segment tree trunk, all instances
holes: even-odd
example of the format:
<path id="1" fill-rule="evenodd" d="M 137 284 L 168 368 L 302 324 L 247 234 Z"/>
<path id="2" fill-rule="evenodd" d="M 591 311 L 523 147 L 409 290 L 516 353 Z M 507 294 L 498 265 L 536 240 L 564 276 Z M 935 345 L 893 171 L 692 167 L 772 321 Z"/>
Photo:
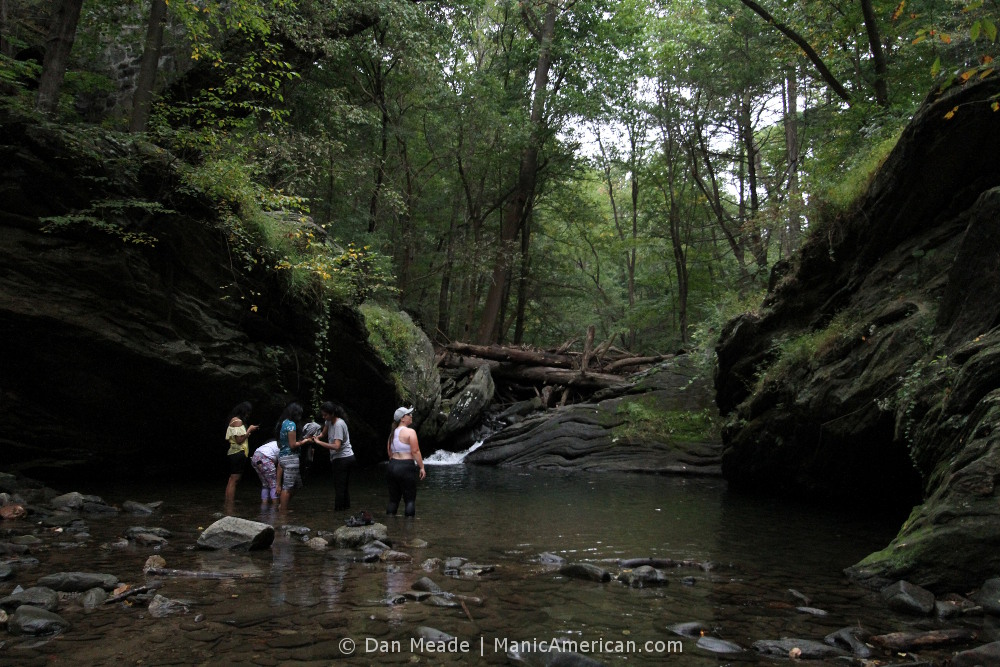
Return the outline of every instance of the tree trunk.
<path id="1" fill-rule="evenodd" d="M 384 94 L 384 89 L 380 88 L 378 102 L 381 113 L 380 134 L 380 149 L 375 174 L 375 181 L 370 200 L 368 232 L 373 233 L 377 230 L 380 198 L 386 175 L 386 165 L 388 149 L 388 131 L 389 117 Z"/>
<path id="2" fill-rule="evenodd" d="M 874 87 L 877 104 L 886 109 L 889 105 L 889 101 L 887 85 L 887 64 L 881 42 L 876 15 L 871 0 L 860 0 L 875 73 Z"/>
<path id="3" fill-rule="evenodd" d="M 39 84 L 36 107 L 41 113 L 54 114 L 58 110 L 59 95 L 75 37 L 83 0 L 62 0 L 52 18 L 49 31 Z"/>
<path id="4" fill-rule="evenodd" d="M 451 281 L 454 268 L 454 250 L 456 229 L 454 212 L 449 223 L 449 228 L 445 242 L 445 258 L 439 290 L 437 328 L 439 335 L 450 336 L 451 316 L 450 310 L 451 296 Z"/>
<path id="5" fill-rule="evenodd" d="M 521 235 L 521 245 L 520 268 L 518 280 L 514 338 L 512 342 L 517 346 L 523 342 L 527 304 L 529 297 L 529 286 L 531 265 L 529 252 L 530 246 L 531 222 L 530 214 L 523 224 Z"/>
<path id="6" fill-rule="evenodd" d="M 151 105 L 162 47 L 167 8 L 166 0 L 152 0 L 143 53 L 140 64 L 140 68 L 133 97 L 133 107 L 129 125 L 129 132 L 144 132 L 147 128 Z"/>
<path id="7" fill-rule="evenodd" d="M 685 244 L 681 230 L 682 221 L 676 202 L 671 201 L 669 207 L 669 223 L 671 240 L 673 248 L 674 263 L 678 284 L 678 314 L 679 320 L 678 327 L 681 345 L 687 345 L 688 339 L 688 293 L 689 289 L 688 268 L 686 262 Z"/>
<path id="8" fill-rule="evenodd" d="M 0 54 L 10 57 L 13 56 L 13 48 L 7 36 L 10 34 L 8 0 L 0 0 Z"/>
<path id="9" fill-rule="evenodd" d="M 749 244 L 759 272 L 765 270 L 767 266 L 767 255 L 766 248 L 757 217 L 759 209 L 759 203 L 757 174 L 758 154 L 753 130 L 751 102 L 749 93 L 744 93 L 739 106 L 738 122 L 740 137 L 745 157 L 746 175 L 746 191 L 749 197 L 749 209 L 743 208 L 742 226 L 746 229 L 745 236 Z"/>
<path id="10" fill-rule="evenodd" d="M 782 249 L 783 256 L 787 257 L 798 247 L 801 234 L 801 197 L 798 177 L 799 163 L 798 115 L 797 98 L 798 92 L 796 67 L 794 65 L 788 69 L 786 80 L 786 99 L 784 124 L 786 144 L 786 157 L 788 174 L 787 179 L 787 192 L 788 214 L 787 237 Z"/>
<path id="11" fill-rule="evenodd" d="M 514 242 L 531 208 L 537 178 L 539 149 L 544 139 L 544 113 L 547 95 L 548 76 L 552 60 L 551 52 L 557 14 L 555 2 L 547 6 L 545 17 L 539 37 L 540 47 L 534 78 L 534 87 L 530 117 L 532 133 L 528 146 L 522 151 L 517 181 L 512 195 L 503 211 L 499 244 L 478 332 L 477 340 L 484 344 L 496 339 L 502 300 L 507 291 L 507 275 L 511 257 L 514 253 Z"/>

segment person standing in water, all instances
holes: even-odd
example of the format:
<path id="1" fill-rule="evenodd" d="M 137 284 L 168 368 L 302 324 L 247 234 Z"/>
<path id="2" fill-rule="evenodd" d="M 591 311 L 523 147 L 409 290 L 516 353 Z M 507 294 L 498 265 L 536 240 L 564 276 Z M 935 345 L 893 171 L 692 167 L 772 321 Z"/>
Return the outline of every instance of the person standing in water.
<path id="1" fill-rule="evenodd" d="M 290 498 L 294 491 L 303 484 L 300 474 L 298 449 L 304 444 L 311 441 L 308 437 L 298 441 L 296 434 L 300 430 L 298 424 L 302 421 L 303 409 L 298 403 L 293 402 L 286 407 L 279 418 L 275 430 L 275 434 L 279 449 L 279 464 L 281 468 L 281 488 L 279 498 L 279 512 L 287 510 Z"/>
<path id="2" fill-rule="evenodd" d="M 250 434 L 258 429 L 258 425 L 249 425 L 249 420 L 252 409 L 250 402 L 242 402 L 233 408 L 230 414 L 225 439 L 229 444 L 228 457 L 230 473 L 225 493 L 225 502 L 230 504 L 234 503 L 236 486 L 241 478 L 248 458 L 248 442 Z"/>
<path id="3" fill-rule="evenodd" d="M 349 479 L 355 460 L 348 428 L 345 419 L 346 415 L 341 407 L 327 400 L 320 407 L 321 416 L 324 421 L 322 431 L 314 440 L 315 444 L 328 449 L 330 458 L 335 490 L 335 510 L 345 510 L 350 509 Z"/>
<path id="4" fill-rule="evenodd" d="M 389 502 L 387 506 L 387 515 L 396 515 L 401 497 L 405 501 L 404 513 L 406 517 L 415 517 L 416 482 L 425 478 L 426 474 L 416 431 L 411 426 L 413 408 L 400 407 L 395 411 L 392 431 L 387 443 L 388 462 L 387 479 L 389 491 Z"/>

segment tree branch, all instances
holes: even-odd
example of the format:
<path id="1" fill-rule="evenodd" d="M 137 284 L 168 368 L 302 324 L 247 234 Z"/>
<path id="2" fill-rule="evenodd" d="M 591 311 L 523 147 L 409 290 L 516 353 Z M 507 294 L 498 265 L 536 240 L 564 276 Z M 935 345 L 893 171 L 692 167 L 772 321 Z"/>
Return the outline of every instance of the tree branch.
<path id="1" fill-rule="evenodd" d="M 834 76 L 811 45 L 801 36 L 789 27 L 777 21 L 762 7 L 752 0 L 740 0 L 744 5 L 760 16 L 801 48 L 809 59 L 815 66 L 821 77 L 839 97 L 849 104 L 852 104 L 852 96 Z"/>

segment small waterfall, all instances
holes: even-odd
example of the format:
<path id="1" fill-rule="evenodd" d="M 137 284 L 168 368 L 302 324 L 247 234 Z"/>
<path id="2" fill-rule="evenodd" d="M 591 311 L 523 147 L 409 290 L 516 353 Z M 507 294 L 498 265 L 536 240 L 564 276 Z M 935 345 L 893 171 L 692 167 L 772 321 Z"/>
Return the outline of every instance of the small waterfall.
<path id="1" fill-rule="evenodd" d="M 451 452 L 443 450 L 438 450 L 428 457 L 424 458 L 425 465 L 444 466 L 462 464 L 466 456 L 477 449 L 483 444 L 483 440 L 479 440 L 468 449 L 460 452 Z"/>

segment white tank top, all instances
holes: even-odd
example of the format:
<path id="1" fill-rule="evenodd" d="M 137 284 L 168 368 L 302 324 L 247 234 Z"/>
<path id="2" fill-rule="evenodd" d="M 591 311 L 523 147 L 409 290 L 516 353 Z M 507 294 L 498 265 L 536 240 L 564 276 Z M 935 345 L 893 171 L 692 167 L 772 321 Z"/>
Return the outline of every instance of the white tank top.
<path id="1" fill-rule="evenodd" d="M 393 438 L 391 446 L 391 453 L 406 454 L 411 454 L 411 449 L 409 445 L 401 442 L 399 439 L 399 431 L 404 427 L 400 426 L 393 432 Z"/>

